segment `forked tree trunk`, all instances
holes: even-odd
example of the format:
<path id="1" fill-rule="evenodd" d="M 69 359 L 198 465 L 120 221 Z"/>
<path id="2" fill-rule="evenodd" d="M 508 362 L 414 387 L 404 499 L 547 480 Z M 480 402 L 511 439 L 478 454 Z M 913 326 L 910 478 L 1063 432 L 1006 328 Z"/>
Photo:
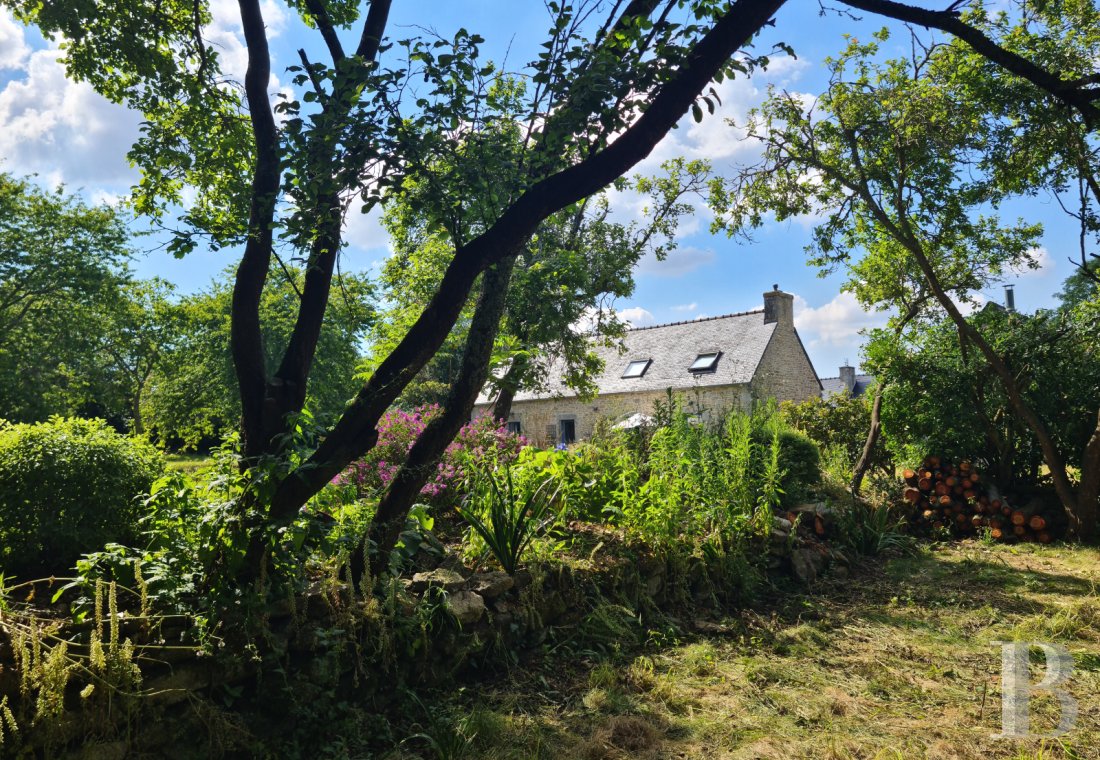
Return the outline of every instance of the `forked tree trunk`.
<path id="1" fill-rule="evenodd" d="M 388 566 L 390 556 L 405 525 L 410 509 L 417 499 L 422 488 L 435 472 L 438 461 L 459 430 L 468 422 L 478 393 L 486 381 L 494 343 L 505 307 L 507 291 L 515 261 L 515 255 L 503 259 L 484 274 L 480 294 L 466 339 L 459 376 L 453 384 L 440 414 L 431 420 L 410 449 L 405 462 L 398 471 L 379 504 L 367 534 L 351 559 L 353 581 L 358 587 L 364 575 L 364 557 L 370 556 L 369 568 L 371 577 L 378 577 Z"/>

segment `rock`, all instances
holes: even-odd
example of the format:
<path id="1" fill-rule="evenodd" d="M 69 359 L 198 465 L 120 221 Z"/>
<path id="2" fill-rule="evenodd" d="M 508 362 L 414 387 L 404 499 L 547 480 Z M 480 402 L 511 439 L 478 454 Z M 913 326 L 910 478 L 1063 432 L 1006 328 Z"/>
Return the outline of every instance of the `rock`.
<path id="1" fill-rule="evenodd" d="M 447 608 L 462 626 L 466 627 L 478 622 L 486 614 L 486 606 L 483 598 L 478 594 L 468 590 L 460 590 L 448 596 L 445 603 Z"/>
<path id="2" fill-rule="evenodd" d="M 533 582 L 533 574 L 528 570 L 525 569 L 517 571 L 514 577 L 515 590 L 521 591 Z"/>
<path id="3" fill-rule="evenodd" d="M 461 575 L 464 578 L 471 573 L 465 566 L 460 558 L 455 554 L 449 553 L 444 555 L 438 564 L 438 568 L 454 572 Z"/>
<path id="4" fill-rule="evenodd" d="M 808 513 L 822 516 L 831 515 L 834 511 L 824 502 L 815 502 L 811 503 L 806 503 L 798 505 L 788 511 L 798 514 L 803 514 Z"/>
<path id="5" fill-rule="evenodd" d="M 803 583 L 810 584 L 814 582 L 824 568 L 826 563 L 825 556 L 815 548 L 811 547 L 799 547 L 792 551 L 791 558 L 791 565 L 794 576 Z"/>
<path id="6" fill-rule="evenodd" d="M 695 619 L 692 624 L 696 632 L 707 634 L 728 634 L 730 630 L 729 626 L 701 619 Z"/>
<path id="7" fill-rule="evenodd" d="M 511 590 L 515 585 L 514 579 L 505 572 L 497 571 L 476 573 L 469 579 L 469 588 L 487 600 L 494 600 Z"/>
<path id="8" fill-rule="evenodd" d="M 465 578 L 455 571 L 441 567 L 431 571 L 416 573 L 413 577 L 409 589 L 415 593 L 422 593 L 430 587 L 437 587 L 449 592 L 456 591 L 465 584 Z"/>
<path id="9" fill-rule="evenodd" d="M 773 536 L 776 532 L 789 533 L 793 527 L 791 521 L 782 517 L 776 516 L 773 517 L 772 528 Z"/>
<path id="10" fill-rule="evenodd" d="M 770 532 L 768 546 L 768 553 L 773 556 L 780 557 L 786 557 L 790 555 L 792 547 L 792 542 L 791 535 L 774 529 Z"/>

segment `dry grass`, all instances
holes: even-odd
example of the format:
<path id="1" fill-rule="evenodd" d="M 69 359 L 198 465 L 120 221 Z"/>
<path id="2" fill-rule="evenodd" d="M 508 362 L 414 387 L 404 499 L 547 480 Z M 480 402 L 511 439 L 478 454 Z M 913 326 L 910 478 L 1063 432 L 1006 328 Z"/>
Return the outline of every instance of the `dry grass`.
<path id="1" fill-rule="evenodd" d="M 1100 758 L 1100 551 L 1040 546 L 1005 547 L 968 543 L 866 566 L 844 582 L 827 582 L 806 593 L 777 594 L 773 601 L 720 622 L 732 633 L 652 646 L 642 654 L 601 662 L 562 652 L 509 682 L 470 689 L 464 710 L 474 709 L 490 730 L 478 730 L 454 757 L 513 759 L 525 758 L 708 758 L 913 758 L 946 759 Z M 993 642 L 1014 639 L 1057 642 L 1072 651 L 1077 666 L 1069 688 L 1080 705 L 1076 728 L 1062 739 L 994 740 L 1000 726 L 1000 650 Z M 1032 731 L 1050 731 L 1060 711 L 1055 698 L 1037 691 L 1032 697 Z"/>

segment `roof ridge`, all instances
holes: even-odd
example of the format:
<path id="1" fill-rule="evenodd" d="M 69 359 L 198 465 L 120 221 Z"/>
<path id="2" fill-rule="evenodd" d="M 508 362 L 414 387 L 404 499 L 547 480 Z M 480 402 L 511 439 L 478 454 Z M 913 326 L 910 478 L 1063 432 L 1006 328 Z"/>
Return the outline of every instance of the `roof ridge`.
<path id="1" fill-rule="evenodd" d="M 755 309 L 752 310 L 708 317 L 697 318 L 690 320 L 685 320 L 655 325 L 642 326 L 629 328 L 627 332 L 657 329 L 664 327 L 698 323 L 723 319 L 764 313 L 764 309 Z"/>

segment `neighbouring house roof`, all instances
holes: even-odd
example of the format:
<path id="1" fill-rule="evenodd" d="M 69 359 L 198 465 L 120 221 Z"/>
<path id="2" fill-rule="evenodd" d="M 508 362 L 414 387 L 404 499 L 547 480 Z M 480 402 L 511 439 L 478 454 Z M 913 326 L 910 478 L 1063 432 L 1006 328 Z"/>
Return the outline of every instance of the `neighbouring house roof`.
<path id="1" fill-rule="evenodd" d="M 751 381 L 777 326 L 775 322 L 765 324 L 763 310 L 745 312 L 629 330 L 623 339 L 627 350 L 621 355 L 616 348 L 598 347 L 594 349 L 604 362 L 604 371 L 595 379 L 600 394 L 624 393 L 745 384 Z M 522 391 L 516 395 L 515 401 L 576 396 L 562 381 L 564 364 L 559 358 L 552 363 L 549 372 L 549 393 Z M 688 369 L 702 353 L 721 352 L 714 372 L 691 373 Z M 622 378 L 629 362 L 652 359 L 642 377 Z M 476 401 L 480 404 L 492 401 L 483 392 Z"/>
<path id="2" fill-rule="evenodd" d="M 822 396 L 825 400 L 834 395 L 842 393 L 846 390 L 846 385 L 844 379 L 840 377 L 832 378 L 820 378 L 822 389 Z M 855 381 L 850 393 L 854 397 L 861 397 L 874 380 L 874 375 L 860 374 L 853 377 Z"/>

